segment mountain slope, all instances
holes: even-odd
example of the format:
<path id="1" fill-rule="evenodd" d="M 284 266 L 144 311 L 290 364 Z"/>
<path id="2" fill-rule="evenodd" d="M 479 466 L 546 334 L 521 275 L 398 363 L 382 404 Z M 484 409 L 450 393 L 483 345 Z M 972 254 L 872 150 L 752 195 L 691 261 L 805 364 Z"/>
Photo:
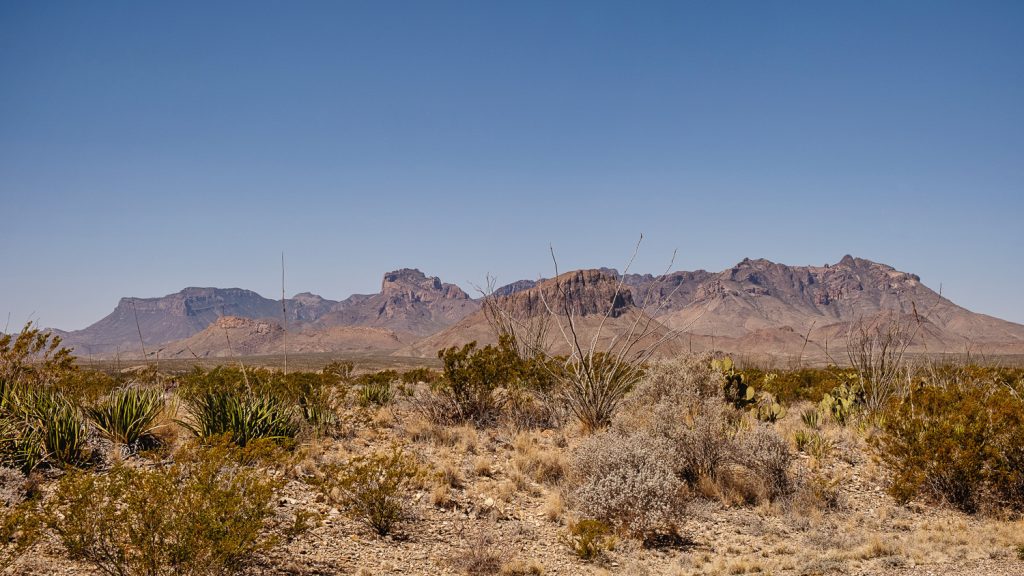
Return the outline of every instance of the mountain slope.
<path id="1" fill-rule="evenodd" d="M 596 338 L 598 349 L 608 350 L 614 339 L 619 339 L 632 332 L 638 335 L 647 332 L 639 347 L 649 346 L 669 336 L 669 331 L 634 304 L 632 293 L 626 288 L 621 288 L 614 272 L 593 269 L 567 272 L 554 279 L 541 280 L 528 288 L 522 288 L 502 296 L 494 296 L 505 314 L 520 321 L 551 317 L 549 310 L 558 314 L 567 329 L 568 316 L 565 311 L 570 310 L 575 323 L 578 337 L 585 347 Z M 486 310 L 481 309 L 456 324 L 396 352 L 397 355 L 430 357 L 441 349 L 474 341 L 482 346 L 495 343 L 497 338 L 488 319 Z M 557 323 L 552 319 L 548 325 L 545 341 L 552 353 L 563 354 L 569 352 L 569 346 Z M 673 339 L 664 346 L 664 351 L 678 351 L 681 345 L 677 339 Z"/>
<path id="2" fill-rule="evenodd" d="M 1024 326 L 969 311 L 951 302 L 921 283 L 918 276 L 896 270 L 890 266 L 847 256 L 835 265 L 794 267 L 763 260 L 744 260 L 732 268 L 710 276 L 698 284 L 688 302 L 658 317 L 670 327 L 697 334 L 733 337 L 738 338 L 759 330 L 788 327 L 801 333 L 834 325 L 854 322 L 861 318 L 871 318 L 886 312 L 896 312 L 924 320 L 936 328 L 935 337 L 949 347 L 962 347 L 963 343 L 1024 342 Z"/>
<path id="3" fill-rule="evenodd" d="M 112 313 L 83 330 L 59 333 L 68 345 L 81 355 L 114 353 L 118 350 L 136 352 L 140 350 L 140 330 L 148 352 L 152 352 L 160 344 L 190 336 L 202 330 L 221 316 L 235 316 L 251 318 L 281 317 L 281 302 L 267 299 L 252 291 L 234 288 L 228 289 L 191 287 L 174 294 L 157 298 L 122 298 Z"/>
<path id="4" fill-rule="evenodd" d="M 160 354 L 160 358 L 205 358 L 280 354 L 286 349 L 291 354 L 342 352 L 391 351 L 401 347 L 411 340 L 384 329 L 359 326 L 341 326 L 311 330 L 301 330 L 285 332 L 279 322 L 228 316 L 220 318 L 200 332 L 184 339 L 165 344 Z"/>

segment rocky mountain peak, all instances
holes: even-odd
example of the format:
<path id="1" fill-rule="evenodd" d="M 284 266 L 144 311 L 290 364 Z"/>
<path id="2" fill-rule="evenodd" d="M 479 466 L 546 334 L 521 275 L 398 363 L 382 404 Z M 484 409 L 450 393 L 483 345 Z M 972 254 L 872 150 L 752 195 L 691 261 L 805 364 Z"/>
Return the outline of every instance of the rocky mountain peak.
<path id="1" fill-rule="evenodd" d="M 579 316 L 608 314 L 610 305 L 612 317 L 617 317 L 634 305 L 632 293 L 626 285 L 620 286 L 617 277 L 599 269 L 588 269 L 564 273 L 553 279 L 543 280 L 531 288 L 519 291 L 504 297 L 506 306 L 511 314 L 523 317 L 528 317 L 546 313 L 545 301 L 553 310 L 563 311 L 567 302 L 573 313 Z"/>
<path id="2" fill-rule="evenodd" d="M 455 285 L 443 283 L 437 276 L 429 277 L 417 269 L 404 268 L 384 274 L 382 283 L 381 294 L 390 299 L 394 299 L 429 302 L 441 299 L 469 300 L 470 298 L 462 289 Z"/>

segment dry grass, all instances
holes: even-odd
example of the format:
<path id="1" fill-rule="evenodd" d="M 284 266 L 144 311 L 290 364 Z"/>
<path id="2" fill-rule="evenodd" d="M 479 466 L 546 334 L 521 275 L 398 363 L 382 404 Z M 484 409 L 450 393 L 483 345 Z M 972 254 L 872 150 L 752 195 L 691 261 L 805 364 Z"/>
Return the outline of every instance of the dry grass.
<path id="1" fill-rule="evenodd" d="M 543 447 L 531 433 L 520 433 L 515 438 L 513 444 L 515 451 L 512 461 L 513 467 L 521 473 L 542 484 L 553 485 L 562 479 L 565 473 L 566 465 L 566 458 L 560 450 Z"/>

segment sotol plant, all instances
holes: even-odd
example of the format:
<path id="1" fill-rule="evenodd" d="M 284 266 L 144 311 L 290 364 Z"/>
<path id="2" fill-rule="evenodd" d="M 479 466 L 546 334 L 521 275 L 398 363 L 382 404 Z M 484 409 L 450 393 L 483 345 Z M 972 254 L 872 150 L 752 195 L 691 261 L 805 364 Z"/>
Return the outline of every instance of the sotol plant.
<path id="1" fill-rule="evenodd" d="M 112 393 L 103 401 L 87 410 L 87 414 L 101 433 L 115 442 L 127 445 L 134 445 L 150 436 L 154 429 L 153 423 L 163 408 L 163 401 L 159 391 L 136 388 L 125 388 Z"/>
<path id="2" fill-rule="evenodd" d="M 243 446 L 255 439 L 266 438 L 280 441 L 293 438 L 299 430 L 289 410 L 271 396 L 257 397 L 253 395 L 228 392 L 208 392 L 192 402 L 189 407 L 192 422 L 181 422 L 198 437 L 209 437 L 228 434 L 236 445 Z"/>

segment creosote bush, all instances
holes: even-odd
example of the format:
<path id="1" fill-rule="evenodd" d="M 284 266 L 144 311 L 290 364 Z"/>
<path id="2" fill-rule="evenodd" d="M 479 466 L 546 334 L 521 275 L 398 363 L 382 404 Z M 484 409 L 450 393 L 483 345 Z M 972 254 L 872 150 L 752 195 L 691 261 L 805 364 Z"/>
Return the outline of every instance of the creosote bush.
<path id="1" fill-rule="evenodd" d="M 947 502 L 968 513 L 985 508 L 1024 511 L 1024 381 L 1001 382 L 979 377 L 965 368 L 937 372 L 930 378 L 916 384 L 907 398 L 891 407 L 883 421 L 883 433 L 874 443 L 882 460 L 892 471 L 891 494 L 902 503 L 919 496 Z"/>
<path id="2" fill-rule="evenodd" d="M 136 469 L 119 464 L 103 475 L 78 472 L 65 476 L 48 505 L 45 520 L 47 528 L 55 534 L 71 558 L 90 563 L 103 573 L 113 576 L 149 576 L 187 574 L 201 576 L 240 573 L 256 552 L 270 544 L 264 533 L 264 522 L 272 513 L 270 505 L 276 484 L 262 473 L 239 464 L 240 450 L 222 442 L 208 448 L 192 445 L 180 451 L 174 466 L 154 469 Z"/>
<path id="3" fill-rule="evenodd" d="M 424 415 L 438 423 L 451 423 L 470 422 L 480 426 L 495 423 L 513 395 L 549 391 L 553 384 L 549 368 L 542 365 L 547 359 L 542 357 L 528 359 L 521 357 L 509 336 L 502 336 L 497 346 L 478 348 L 476 342 L 439 351 L 438 355 L 444 366 L 443 377 L 432 385 L 431 395 L 420 402 L 420 408 Z M 519 397 L 516 401 L 522 403 L 526 399 Z"/>
<path id="4" fill-rule="evenodd" d="M 323 485 L 325 495 L 342 506 L 351 517 L 365 525 L 381 536 L 391 534 L 399 523 L 407 518 L 407 508 L 408 490 L 413 480 L 420 475 L 420 469 L 413 460 L 397 448 L 389 452 L 353 458 L 342 467 L 329 471 Z"/>

